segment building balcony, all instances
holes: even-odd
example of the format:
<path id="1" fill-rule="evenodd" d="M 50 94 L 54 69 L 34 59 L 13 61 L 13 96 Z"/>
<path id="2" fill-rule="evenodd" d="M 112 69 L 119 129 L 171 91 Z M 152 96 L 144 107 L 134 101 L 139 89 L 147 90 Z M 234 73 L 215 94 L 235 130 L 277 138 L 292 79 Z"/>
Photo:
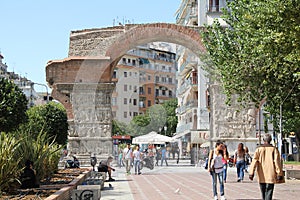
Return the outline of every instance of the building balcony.
<path id="1" fill-rule="evenodd" d="M 177 125 L 176 132 L 177 133 L 189 132 L 192 128 L 193 126 L 193 123 L 186 123 L 188 124 L 184 124 L 180 125 L 180 123 L 178 127 Z"/>
<path id="2" fill-rule="evenodd" d="M 189 110 L 194 108 L 197 109 L 198 105 L 198 104 L 197 100 L 193 100 L 189 101 L 184 105 L 181 106 L 176 109 L 176 113 L 179 115 L 184 113 Z"/>

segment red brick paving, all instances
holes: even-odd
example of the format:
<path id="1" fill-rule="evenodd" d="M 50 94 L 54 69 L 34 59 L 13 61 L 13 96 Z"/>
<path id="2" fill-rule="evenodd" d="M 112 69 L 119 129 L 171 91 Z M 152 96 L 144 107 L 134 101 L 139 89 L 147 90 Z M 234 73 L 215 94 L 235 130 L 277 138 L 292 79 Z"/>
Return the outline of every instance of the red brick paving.
<path id="1" fill-rule="evenodd" d="M 188 199 L 186 200 L 212 199 L 212 189 L 211 176 L 200 168 L 198 173 L 195 169 L 191 168 L 191 172 L 185 173 L 181 172 L 159 173 L 153 173 L 149 172 L 141 175 L 134 175 L 126 176 L 132 193 L 135 200 L 169 200 L 167 199 L 178 200 Z M 245 174 L 245 181 L 241 183 L 236 182 L 236 175 L 233 168 L 229 173 L 227 183 L 225 183 L 225 196 L 227 200 L 234 199 L 238 200 L 255 199 L 261 199 L 258 181 L 250 181 L 248 178 L 248 174 Z M 273 199 L 283 199 L 287 200 L 294 199 L 299 199 L 300 195 L 300 181 L 289 181 L 284 184 L 276 185 L 273 197 Z M 179 188 L 179 192 L 174 192 L 178 190 Z M 218 192 L 219 190 L 219 184 L 218 186 Z"/>

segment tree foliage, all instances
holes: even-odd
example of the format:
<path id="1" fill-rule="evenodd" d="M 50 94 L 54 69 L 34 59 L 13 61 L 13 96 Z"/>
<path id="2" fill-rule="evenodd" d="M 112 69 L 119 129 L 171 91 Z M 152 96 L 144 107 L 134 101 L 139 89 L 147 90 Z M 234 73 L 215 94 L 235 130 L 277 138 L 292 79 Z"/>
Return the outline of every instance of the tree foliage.
<path id="1" fill-rule="evenodd" d="M 13 130 L 17 129 L 20 124 L 26 121 L 26 113 L 28 100 L 27 100 L 25 95 L 14 83 L 9 80 L 2 78 L 0 78 L 0 131 L 7 132 L 13 131 Z"/>
<path id="2" fill-rule="evenodd" d="M 159 132 L 159 130 L 161 134 L 165 134 L 164 129 L 165 125 L 167 128 L 166 135 L 171 136 L 175 131 L 176 133 L 177 119 L 175 111 L 177 107 L 177 99 L 173 99 L 166 101 L 162 104 L 157 104 L 149 108 L 144 115 L 139 115 L 134 117 L 130 124 L 129 123 L 128 130 L 132 133 L 131 135 L 135 136 L 142 135 L 146 134 L 152 131 Z"/>
<path id="3" fill-rule="evenodd" d="M 67 116 L 65 108 L 60 104 L 53 102 L 51 102 L 44 105 L 35 106 L 30 108 L 27 112 L 28 118 L 28 122 L 23 128 L 32 133 L 34 137 L 37 137 L 40 133 L 41 132 L 46 132 L 48 137 L 51 138 L 55 138 L 55 140 L 58 144 L 62 144 L 62 145 L 66 144 L 67 140 L 67 135 L 68 127 Z"/>
<path id="4" fill-rule="evenodd" d="M 228 27 L 222 27 L 216 20 L 212 26 L 206 26 L 207 30 L 202 34 L 204 42 L 214 66 L 215 77 L 220 81 L 228 98 L 228 103 L 230 103 L 230 99 L 234 94 L 238 94 L 240 102 L 253 102 L 258 106 L 263 99 L 267 98 L 267 109 L 273 116 L 278 117 L 280 104 L 282 104 L 285 127 L 288 128 L 288 121 L 287 116 L 300 119 L 300 101 L 299 97 L 300 93 L 299 83 L 300 49 L 300 0 L 292 0 L 288 1 L 276 0 L 265 1 L 257 0 L 235 0 L 228 3 L 228 8 L 223 10 L 223 14 L 222 18 L 227 22 Z"/>

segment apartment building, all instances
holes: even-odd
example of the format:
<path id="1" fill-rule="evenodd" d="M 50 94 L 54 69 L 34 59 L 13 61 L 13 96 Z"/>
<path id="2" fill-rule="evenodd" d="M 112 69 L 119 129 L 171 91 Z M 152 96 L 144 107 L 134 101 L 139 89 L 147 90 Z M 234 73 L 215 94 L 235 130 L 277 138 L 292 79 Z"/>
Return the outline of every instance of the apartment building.
<path id="1" fill-rule="evenodd" d="M 112 113 L 115 120 L 126 123 L 130 122 L 134 116 L 145 113 L 147 109 L 155 104 L 160 104 L 167 100 L 176 97 L 176 87 L 177 83 L 176 78 L 176 62 L 175 45 L 161 42 L 155 42 L 139 46 L 127 52 L 120 60 L 114 71 L 113 77 L 117 82 L 115 89 L 112 95 Z"/>
<path id="2" fill-rule="evenodd" d="M 177 92 L 178 102 L 178 106 L 177 110 L 178 122 L 176 133 L 174 137 L 177 140 L 183 156 L 191 156 L 192 163 L 196 159 L 198 160 L 198 148 L 209 141 L 210 128 L 209 121 L 209 93 L 208 89 L 209 85 L 209 80 L 206 73 L 202 68 L 202 64 L 199 55 L 195 55 L 188 49 L 182 46 L 178 46 L 177 51 L 178 75 L 177 74 L 178 84 Z M 202 26 L 205 24 L 212 24 L 215 19 L 218 19 L 222 25 L 227 25 L 220 17 L 222 8 L 226 6 L 226 0 L 183 0 L 176 13 L 176 23 L 180 25 L 193 26 Z"/>
<path id="3" fill-rule="evenodd" d="M 28 100 L 28 107 L 30 107 L 34 105 L 38 105 L 45 104 L 47 101 L 43 98 L 47 95 L 48 96 L 49 95 L 47 91 L 47 94 L 40 94 L 36 92 L 33 86 L 34 84 L 35 83 L 25 77 L 23 77 L 20 75 L 14 72 L 11 72 L 7 71 L 8 67 L 5 62 L 4 64 L 3 61 L 4 57 L 0 52 L 0 78 L 5 78 L 13 81 L 22 91 L 25 95 Z M 50 99 L 52 99 L 52 97 L 47 97 Z"/>

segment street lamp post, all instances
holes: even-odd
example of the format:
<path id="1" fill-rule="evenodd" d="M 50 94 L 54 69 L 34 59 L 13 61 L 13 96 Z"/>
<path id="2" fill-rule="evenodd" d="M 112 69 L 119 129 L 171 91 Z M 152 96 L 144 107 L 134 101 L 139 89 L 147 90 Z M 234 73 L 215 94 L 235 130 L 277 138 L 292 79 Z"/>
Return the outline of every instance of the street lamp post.
<path id="1" fill-rule="evenodd" d="M 167 127 L 168 126 L 164 126 L 165 135 L 166 135 Z"/>

